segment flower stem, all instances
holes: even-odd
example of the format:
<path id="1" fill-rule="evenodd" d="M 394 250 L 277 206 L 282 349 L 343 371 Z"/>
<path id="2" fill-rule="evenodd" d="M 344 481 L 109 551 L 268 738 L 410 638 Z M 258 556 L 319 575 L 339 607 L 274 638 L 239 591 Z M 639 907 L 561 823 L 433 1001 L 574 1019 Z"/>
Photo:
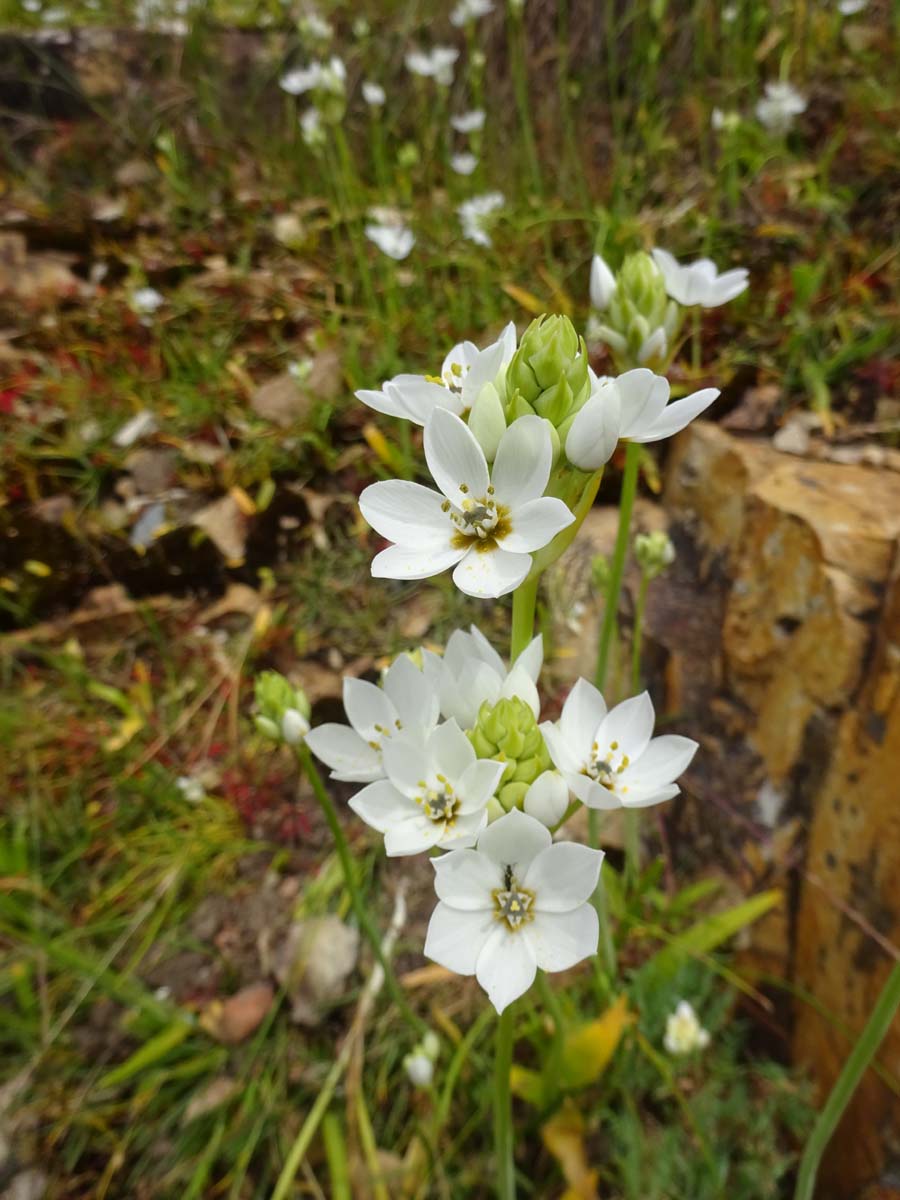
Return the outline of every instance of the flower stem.
<path id="1" fill-rule="evenodd" d="M 511 661 L 512 663 L 527 646 L 534 636 L 534 624 L 539 575 L 525 580 L 514 592 L 513 599 L 511 638 Z"/>
<path id="2" fill-rule="evenodd" d="M 314 764 L 309 748 L 303 743 L 295 747 L 296 756 L 311 785 L 331 833 L 342 869 L 344 880 L 359 927 L 368 941 L 377 962 L 384 973 L 385 981 L 392 998 L 404 1017 L 420 1036 L 428 1031 L 428 1026 L 411 1008 L 387 958 L 383 952 L 381 936 L 368 911 L 357 882 L 351 853 L 333 802 Z"/>
<path id="3" fill-rule="evenodd" d="M 497 1192 L 498 1200 L 515 1200 L 516 1188 L 514 1168 L 510 1081 L 513 1044 L 513 1006 L 509 1004 L 499 1016 L 496 1035 L 494 1110 L 494 1133 L 496 1164 Z"/>
<path id="4" fill-rule="evenodd" d="M 596 686 L 602 691 L 606 683 L 607 672 L 618 608 L 618 604 L 628 546 L 631 520 L 638 480 L 641 450 L 637 443 L 627 442 L 626 457 L 621 489 L 618 527 L 599 642 L 595 679 Z"/>
<path id="5" fill-rule="evenodd" d="M 699 374 L 702 364 L 702 308 L 698 305 L 693 307 L 692 314 L 692 332 L 691 336 L 692 366 L 695 373 Z"/>
<path id="6" fill-rule="evenodd" d="M 900 962 L 896 962 L 885 983 L 867 1024 L 854 1046 L 818 1118 L 802 1156 L 795 1193 L 795 1200 L 812 1200 L 819 1164 L 829 1141 L 868 1066 L 889 1029 L 900 1006 Z"/>

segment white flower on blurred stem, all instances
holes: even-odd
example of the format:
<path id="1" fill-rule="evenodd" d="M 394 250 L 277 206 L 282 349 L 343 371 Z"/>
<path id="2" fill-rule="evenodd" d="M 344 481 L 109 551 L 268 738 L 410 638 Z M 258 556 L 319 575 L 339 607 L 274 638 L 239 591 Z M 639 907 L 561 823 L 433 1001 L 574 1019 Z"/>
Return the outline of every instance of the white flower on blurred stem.
<path id="1" fill-rule="evenodd" d="M 132 294 L 130 300 L 133 311 L 143 316 L 152 315 L 165 303 L 163 295 L 152 287 L 137 288 Z"/>
<path id="2" fill-rule="evenodd" d="M 190 803 L 200 803 L 205 797 L 205 790 L 200 780 L 190 776 L 181 776 L 176 779 L 176 785 L 185 800 Z"/>
<path id="3" fill-rule="evenodd" d="M 699 305 L 705 308 L 716 307 L 728 302 L 743 292 L 748 287 L 748 271 L 744 268 L 736 268 L 719 274 L 716 265 L 709 259 L 701 259 L 689 264 L 679 264 L 672 254 L 656 247 L 652 252 L 653 258 L 663 277 L 668 295 L 683 306 Z"/>
<path id="4" fill-rule="evenodd" d="M 386 255 L 396 261 L 401 261 L 409 255 L 415 244 L 415 236 L 409 228 L 401 225 L 389 225 L 367 224 L 364 229 L 365 236 L 371 241 Z"/>
<path id="5" fill-rule="evenodd" d="M 469 631 L 457 630 L 450 635 L 442 658 L 436 658 L 435 676 L 443 716 L 455 718 L 462 728 L 471 729 L 475 726 L 481 706 L 485 701 L 494 706 L 499 699 L 517 697 L 530 707 L 536 719 L 540 712 L 537 684 L 543 661 L 542 635 L 537 635 L 520 654 L 508 671 L 502 658 L 473 624 Z"/>
<path id="6" fill-rule="evenodd" d="M 492 245 L 487 226 L 492 215 L 504 206 L 505 200 L 502 193 L 495 191 L 471 198 L 460 205 L 457 210 L 462 226 L 464 237 L 477 244 L 487 247 Z"/>
<path id="7" fill-rule="evenodd" d="M 605 310 L 616 290 L 616 280 L 615 276 L 603 258 L 598 254 L 593 257 L 590 276 L 590 298 L 591 306 L 600 313 Z"/>
<path id="8" fill-rule="evenodd" d="M 279 81 L 281 89 L 292 95 L 297 95 L 312 91 L 319 90 L 334 95 L 343 95 L 346 83 L 346 69 L 342 59 L 333 55 L 326 63 L 316 62 L 305 68 L 298 68 L 288 72 Z"/>
<path id="9" fill-rule="evenodd" d="M 362 82 L 362 92 L 365 102 L 371 107 L 379 107 L 384 105 L 386 98 L 386 94 L 384 88 L 375 82 L 367 81 Z"/>
<path id="10" fill-rule="evenodd" d="M 493 11 L 493 5 L 492 0 L 460 0 L 450 14 L 450 21 L 456 27 L 461 27 L 486 15 Z"/>
<path id="11" fill-rule="evenodd" d="M 524 810 L 526 814 L 538 820 L 544 825 L 551 829 L 561 821 L 566 812 L 569 801 L 569 789 L 567 783 L 557 771 L 545 771 L 531 784 L 524 798 Z"/>
<path id="12" fill-rule="evenodd" d="M 299 32 L 305 37 L 316 41 L 327 42 L 333 37 L 334 31 L 330 23 L 312 8 L 300 16 L 298 23 Z"/>
<path id="13" fill-rule="evenodd" d="M 434 78 L 437 83 L 443 86 L 449 86 L 453 79 L 453 67 L 459 55 L 459 50 L 453 47 L 438 46 L 427 52 L 419 50 L 411 50 L 405 57 L 405 65 L 410 72 L 422 77 Z"/>
<path id="14" fill-rule="evenodd" d="M 350 799 L 349 805 L 363 821 L 384 835 L 387 856 L 403 856 L 425 852 L 435 847 L 470 846 L 487 822 L 487 807 L 506 768 L 507 763 L 477 758 L 471 743 L 455 721 L 451 720 L 436 727 L 425 742 L 401 734 L 383 744 L 383 759 L 386 778 L 371 783 Z"/>
<path id="15" fill-rule="evenodd" d="M 599 933 L 598 914 L 588 901 L 597 887 L 603 853 L 572 842 L 553 844 L 548 829 L 537 820 L 515 809 L 481 832 L 475 850 L 457 850 L 432 860 L 435 871 L 435 886 L 439 901 L 430 920 L 424 950 L 426 956 L 460 975 L 474 975 L 499 1013 L 528 990 L 539 967 L 546 971 L 561 971 L 596 953 Z"/>
<path id="16" fill-rule="evenodd" d="M 667 1018 L 664 1040 L 664 1046 L 669 1055 L 682 1056 L 707 1047 L 711 1038 L 707 1030 L 703 1028 L 693 1008 L 689 1002 L 682 1000 L 678 1004 L 674 1013 Z"/>
<path id="17" fill-rule="evenodd" d="M 708 387 L 668 405 L 669 382 L 646 368 L 637 368 L 614 378 L 592 378 L 591 396 L 576 415 L 566 437 L 565 452 L 571 462 L 584 470 L 595 471 L 608 462 L 620 438 L 647 444 L 673 436 L 709 407 L 720 393 L 718 389 Z"/>
<path id="18" fill-rule="evenodd" d="M 806 110 L 807 100 L 788 82 L 770 82 L 765 85 L 765 95 L 756 103 L 755 112 L 758 119 L 767 129 L 777 133 L 786 133 L 793 123 L 795 118 Z"/>
<path id="19" fill-rule="evenodd" d="M 842 16 L 850 16 L 855 15 L 865 10 L 868 6 L 868 0 L 841 0 L 838 4 L 838 10 Z"/>
<path id="20" fill-rule="evenodd" d="M 297 709 L 287 709 L 282 717 L 281 732 L 286 744 L 291 745 L 300 744 L 311 728 L 309 722 Z"/>
<path id="21" fill-rule="evenodd" d="M 330 768 L 332 779 L 366 783 L 385 777 L 382 753 L 385 743 L 402 732 L 406 738 L 426 739 L 440 719 L 438 695 L 425 676 L 407 655 L 400 655 L 384 674 L 382 687 L 363 680 L 345 678 L 343 686 L 343 702 L 350 726 L 330 722 L 312 729 L 306 736 L 306 743 L 314 754 Z"/>
<path id="22" fill-rule="evenodd" d="M 568 696 L 558 723 L 545 722 L 540 727 L 552 759 L 575 796 L 590 808 L 646 807 L 672 798 L 680 792 L 675 781 L 689 765 L 698 747 L 693 740 L 677 735 L 668 735 L 652 738 L 655 716 L 648 692 L 626 700 L 609 711 L 600 692 L 584 679 L 579 679 Z"/>
<path id="23" fill-rule="evenodd" d="M 433 1061 L 422 1052 L 407 1054 L 403 1060 L 404 1069 L 411 1083 L 417 1088 L 429 1088 L 433 1080 L 434 1068 Z"/>
<path id="24" fill-rule="evenodd" d="M 450 159 L 450 163 L 451 167 L 455 173 L 465 176 L 472 175 L 478 164 L 478 159 L 474 154 L 467 152 L 463 152 L 452 155 Z"/>
<path id="25" fill-rule="evenodd" d="M 527 577 L 532 565 L 531 552 L 542 548 L 575 519 L 561 499 L 543 496 L 550 472 L 553 452 L 546 424 L 537 416 L 520 417 L 507 429 L 499 443 L 492 475 L 478 441 L 463 420 L 444 408 L 435 409 L 425 426 L 424 447 L 427 464 L 440 493 L 413 482 L 390 480 L 369 485 L 360 496 L 360 508 L 366 520 L 382 536 L 395 544 L 377 554 L 372 564 L 372 575 L 379 578 L 424 579 L 454 566 L 453 583 L 467 595 L 495 598 L 513 591 Z"/>
<path id="26" fill-rule="evenodd" d="M 479 131 L 484 127 L 486 115 L 484 110 L 478 109 L 459 114 L 450 118 L 451 127 L 459 133 L 466 134 Z"/>
<path id="27" fill-rule="evenodd" d="M 712 110 L 710 119 L 711 127 L 716 131 L 732 131 L 740 125 L 741 121 L 740 115 L 734 111 L 724 111 L 715 106 Z"/>
<path id="28" fill-rule="evenodd" d="M 302 140 L 306 146 L 312 149 L 323 146 L 325 142 L 325 130 L 319 111 L 314 107 L 309 107 L 301 114 L 299 120 Z"/>
<path id="29" fill-rule="evenodd" d="M 516 328 L 510 321 L 498 340 L 481 350 L 468 340 L 457 344 L 445 356 L 439 377 L 408 374 L 401 374 L 388 381 L 378 390 L 361 389 L 355 393 L 357 398 L 376 411 L 423 425 L 435 408 L 445 408 L 461 416 L 469 412 L 489 386 L 494 387 L 498 405 L 500 401 L 496 388 L 516 349 Z M 485 396 L 481 404 L 489 403 L 494 397 Z"/>

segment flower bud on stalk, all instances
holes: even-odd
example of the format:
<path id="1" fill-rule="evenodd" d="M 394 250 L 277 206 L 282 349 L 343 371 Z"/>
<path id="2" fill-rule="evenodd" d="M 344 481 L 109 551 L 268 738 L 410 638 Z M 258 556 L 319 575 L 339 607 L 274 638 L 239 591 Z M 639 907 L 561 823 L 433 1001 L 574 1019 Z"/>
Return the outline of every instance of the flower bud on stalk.
<path id="1" fill-rule="evenodd" d="M 533 321 L 523 336 L 507 371 L 507 416 L 509 420 L 528 413 L 536 413 L 557 428 L 584 404 L 590 392 L 586 346 L 567 317 L 556 315 L 546 315 Z"/>
<path id="2" fill-rule="evenodd" d="M 257 710 L 254 720 L 258 731 L 266 737 L 292 745 L 300 743 L 309 731 L 310 703 L 302 689 L 296 688 L 282 675 L 273 671 L 264 671 L 256 678 L 255 695 Z"/>
<path id="3" fill-rule="evenodd" d="M 530 786 L 542 774 L 553 766 L 532 709 L 518 697 L 500 699 L 493 707 L 487 701 L 481 705 L 476 726 L 468 735 L 479 758 L 507 761 L 507 765 L 497 792 L 497 799 L 504 810 L 522 807 Z"/>
<path id="4" fill-rule="evenodd" d="M 660 575 L 675 560 L 675 547 L 666 532 L 659 530 L 650 533 L 638 534 L 634 541 L 634 555 L 643 573 L 649 581 Z"/>
<path id="5" fill-rule="evenodd" d="M 670 345 L 679 327 L 681 316 L 679 306 L 668 297 L 663 275 L 649 254 L 639 252 L 627 256 L 615 280 L 615 287 L 608 295 L 608 303 L 603 312 L 603 319 L 596 329 L 597 334 L 610 348 L 621 367 L 647 366 L 656 371 L 665 365 Z"/>

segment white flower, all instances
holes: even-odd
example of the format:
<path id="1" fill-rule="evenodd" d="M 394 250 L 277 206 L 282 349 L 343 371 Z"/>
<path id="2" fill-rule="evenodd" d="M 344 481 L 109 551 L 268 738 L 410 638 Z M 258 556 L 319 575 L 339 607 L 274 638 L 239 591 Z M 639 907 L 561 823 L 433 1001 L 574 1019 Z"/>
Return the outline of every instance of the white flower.
<path id="1" fill-rule="evenodd" d="M 619 438 L 644 443 L 658 441 L 676 434 L 713 403 L 719 393 L 718 389 L 708 387 L 669 404 L 669 382 L 646 368 L 637 368 L 614 378 L 592 376 L 590 397 L 576 415 L 566 437 L 565 450 L 570 462 L 584 470 L 595 471 L 610 459 Z"/>
<path id="2" fill-rule="evenodd" d="M 622 702 L 609 711 L 600 692 L 584 679 L 579 679 L 565 702 L 559 723 L 544 722 L 540 727 L 553 762 L 562 774 L 573 794 L 590 808 L 644 807 L 670 799 L 680 791 L 674 780 L 688 767 L 698 747 L 693 740 L 677 735 L 668 735 L 652 738 L 655 717 L 652 703 L 647 692 Z"/>
<path id="3" fill-rule="evenodd" d="M 303 112 L 299 119 L 302 139 L 307 146 L 314 149 L 324 144 L 325 140 L 325 134 L 320 112 L 314 107 L 310 107 Z"/>
<path id="4" fill-rule="evenodd" d="M 540 712 L 537 684 L 543 661 L 542 636 L 536 636 L 517 658 L 509 670 L 501 657 L 473 624 L 468 632 L 456 629 L 449 638 L 442 658 L 433 657 L 436 664 L 436 684 L 443 716 L 456 719 L 463 729 L 473 729 L 481 706 L 485 701 L 494 706 L 500 699 L 517 697 L 530 707 L 536 719 Z"/>
<path id="5" fill-rule="evenodd" d="M 756 103 L 755 112 L 758 120 L 767 128 L 777 133 L 786 133 L 793 123 L 795 117 L 803 113 L 808 105 L 806 99 L 788 82 L 770 82 L 765 85 L 765 95 Z"/>
<path id="6" fill-rule="evenodd" d="M 588 902 L 597 886 L 603 853 L 575 843 L 553 843 L 545 825 L 515 809 L 482 831 L 475 850 L 457 850 L 433 860 L 438 903 L 430 920 L 424 949 L 425 955 L 457 974 L 474 975 L 499 1013 L 530 988 L 538 967 L 546 971 L 566 970 L 597 951 L 599 928 L 597 913 Z"/>
<path id="7" fill-rule="evenodd" d="M 326 42 L 332 39 L 334 31 L 330 23 L 314 10 L 310 10 L 301 16 L 298 22 L 298 27 L 301 34 L 310 39 Z"/>
<path id="8" fill-rule="evenodd" d="M 600 255 L 594 255 L 591 266 L 590 281 L 590 299 L 592 307 L 600 313 L 605 310 L 616 290 L 616 280 L 614 274 Z"/>
<path id="9" fill-rule="evenodd" d="M 297 68 L 285 74 L 279 82 L 282 89 L 293 96 L 316 90 L 336 95 L 343 95 L 345 89 L 346 77 L 346 69 L 342 60 L 336 56 L 332 56 L 327 63 L 315 62 L 304 68 Z"/>
<path id="10" fill-rule="evenodd" d="M 451 155 L 450 162 L 450 166 L 455 173 L 465 176 L 472 175 L 478 164 L 478 159 L 474 154 L 467 152 L 462 152 Z"/>
<path id="11" fill-rule="evenodd" d="M 505 200 L 503 194 L 495 191 L 470 198 L 458 207 L 457 212 L 462 225 L 464 237 L 480 245 L 488 247 L 492 244 L 487 229 L 490 217 L 505 204 Z"/>
<path id="12" fill-rule="evenodd" d="M 865 10 L 868 5 L 868 0 L 839 0 L 838 10 L 842 16 L 850 16 L 855 15 Z"/>
<path id="13" fill-rule="evenodd" d="M 741 119 L 739 114 L 734 111 L 724 111 L 717 107 L 713 107 L 710 120 L 711 126 L 715 131 L 731 131 L 735 129 L 740 125 Z"/>
<path id="14" fill-rule="evenodd" d="M 461 416 L 470 411 L 488 386 L 497 387 L 516 350 L 516 331 L 513 323 L 509 323 L 497 340 L 481 350 L 468 340 L 457 344 L 445 356 L 439 377 L 408 374 L 402 374 L 385 383 L 380 391 L 363 389 L 356 392 L 357 398 L 372 408 L 387 415 L 408 419 L 423 426 L 435 408 L 445 408 Z M 485 404 L 495 398 L 491 396 L 485 398 Z"/>
<path id="15" fill-rule="evenodd" d="M 281 734 L 286 744 L 295 745 L 303 741 L 310 730 L 309 721 L 297 709 L 287 708 L 283 715 L 281 725 Z"/>
<path id="16" fill-rule="evenodd" d="M 545 826 L 551 829 L 557 825 L 565 815 L 569 801 L 569 787 L 558 772 L 549 770 L 542 773 L 530 786 L 524 798 L 523 805 L 525 813 L 540 821 Z"/>
<path id="17" fill-rule="evenodd" d="M 471 22 L 492 12 L 493 8 L 492 0 L 460 0 L 451 12 L 450 21 L 456 27 L 462 27 Z"/>
<path id="18" fill-rule="evenodd" d="M 719 274 L 716 266 L 710 259 L 701 259 L 686 265 L 679 264 L 673 255 L 656 247 L 651 253 L 663 277 L 668 295 L 679 303 L 686 306 L 699 305 L 705 308 L 716 307 L 730 301 L 743 292 L 748 285 L 748 271 L 741 267 Z"/>
<path id="19" fill-rule="evenodd" d="M 385 104 L 386 94 L 384 88 L 375 82 L 367 81 L 362 82 L 362 92 L 365 102 L 372 107 L 379 107 Z"/>
<path id="20" fill-rule="evenodd" d="M 691 1004 L 682 999 L 678 1004 L 674 1013 L 667 1018 L 664 1040 L 664 1046 L 669 1055 L 682 1056 L 707 1047 L 711 1039 L 707 1030 L 703 1028 Z"/>
<path id="21" fill-rule="evenodd" d="M 386 255 L 396 261 L 401 261 L 409 255 L 415 244 L 415 236 L 409 228 L 401 225 L 391 225 L 367 224 L 364 229 L 365 236 L 371 241 Z"/>
<path id="22" fill-rule="evenodd" d="M 470 846 L 487 823 L 487 807 L 506 769 L 506 763 L 477 757 L 471 743 L 455 721 L 450 720 L 436 727 L 424 742 L 411 736 L 398 735 L 385 742 L 382 753 L 386 778 L 371 783 L 350 799 L 349 805 L 368 825 L 384 834 L 386 853 L 390 856 L 405 856 L 427 851 L 435 847 Z"/>
<path id="23" fill-rule="evenodd" d="M 185 800 L 190 803 L 200 803 L 205 797 L 205 790 L 201 781 L 191 776 L 181 776 L 176 779 L 176 785 Z"/>
<path id="24" fill-rule="evenodd" d="M 343 703 L 350 725 L 328 723 L 311 730 L 306 737 L 306 743 L 315 755 L 330 768 L 332 779 L 366 783 L 383 778 L 385 773 L 382 757 L 383 746 L 401 733 L 407 738 L 426 739 L 436 725 L 439 717 L 439 697 L 426 676 L 407 655 L 400 655 L 385 673 L 382 688 L 363 680 L 345 678 L 343 686 Z"/>
<path id="25" fill-rule="evenodd" d="M 722 7 L 722 19 L 728 24 L 734 23 L 738 15 L 739 9 L 737 4 L 731 3 Z"/>
<path id="26" fill-rule="evenodd" d="M 152 287 L 143 287 L 135 290 L 131 296 L 131 306 L 135 312 L 144 315 L 152 315 L 165 303 L 164 298 L 162 294 Z"/>
<path id="27" fill-rule="evenodd" d="M 403 1065 L 410 1082 L 416 1087 L 421 1088 L 429 1088 L 433 1080 L 434 1065 L 431 1059 L 422 1052 L 414 1052 L 404 1056 Z"/>
<path id="28" fill-rule="evenodd" d="M 546 424 L 537 416 L 520 417 L 502 435 L 491 476 L 484 453 L 472 432 L 459 417 L 445 409 L 436 408 L 425 426 L 424 447 L 427 464 L 440 493 L 413 482 L 394 480 L 369 484 L 360 497 L 360 509 L 371 526 L 394 544 L 378 554 L 372 562 L 372 575 L 379 578 L 416 579 L 428 577 L 454 566 L 453 581 L 467 595 L 495 598 L 513 591 L 527 577 L 532 565 L 531 552 L 543 547 L 575 518 L 561 499 L 543 496 L 552 464 L 552 446 Z"/>
<path id="29" fill-rule="evenodd" d="M 466 134 L 479 131 L 484 127 L 486 115 L 484 110 L 478 109 L 468 111 L 459 115 L 451 116 L 450 121 L 452 128 L 460 133 Z"/>
<path id="30" fill-rule="evenodd" d="M 404 61 L 407 68 L 411 73 L 424 77 L 434 78 L 437 83 L 443 86 L 448 86 L 452 83 L 453 75 L 453 67 L 459 55 L 459 50 L 453 47 L 438 46 L 427 52 L 413 50 L 407 53 Z"/>

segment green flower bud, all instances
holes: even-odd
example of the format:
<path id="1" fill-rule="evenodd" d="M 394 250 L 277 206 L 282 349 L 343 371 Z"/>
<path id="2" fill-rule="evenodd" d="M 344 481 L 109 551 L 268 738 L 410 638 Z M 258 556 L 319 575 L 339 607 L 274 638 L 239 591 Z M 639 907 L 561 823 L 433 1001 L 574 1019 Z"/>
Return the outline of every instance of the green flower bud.
<path id="1" fill-rule="evenodd" d="M 525 796 L 534 780 L 551 766 L 550 757 L 531 707 L 518 697 L 500 699 L 493 707 L 486 701 L 482 704 L 475 727 L 468 735 L 478 757 L 508 762 L 496 795 L 504 811 L 523 806 Z"/>
<path id="2" fill-rule="evenodd" d="M 634 555 L 646 579 L 652 580 L 661 574 L 675 560 L 675 548 L 667 533 L 663 531 L 655 531 L 651 533 L 639 534 L 634 539 Z"/>
<path id="3" fill-rule="evenodd" d="M 255 697 L 257 712 L 254 718 L 256 727 L 264 736 L 293 745 L 301 741 L 309 729 L 310 705 L 308 699 L 302 689 L 296 688 L 282 675 L 273 671 L 264 671 L 257 678 L 255 684 Z"/>
<path id="4" fill-rule="evenodd" d="M 567 316 L 546 315 L 534 320 L 526 331 L 508 368 L 506 377 L 508 413 L 510 420 L 522 414 L 522 401 L 532 410 L 558 427 L 566 417 L 580 408 L 588 398 L 590 388 L 586 347 Z"/>
<path id="5" fill-rule="evenodd" d="M 608 588 L 611 576 L 611 566 L 609 560 L 603 554 L 598 554 L 591 560 L 591 571 L 592 581 L 595 587 L 600 591 L 605 593 Z"/>
<path id="6" fill-rule="evenodd" d="M 615 288 L 603 313 L 603 322 L 593 330 L 612 350 L 621 368 L 626 369 L 640 365 L 656 369 L 664 366 L 670 345 L 680 324 L 681 317 L 680 308 L 667 296 L 664 278 L 650 255 L 643 251 L 627 256 L 615 280 Z"/>

